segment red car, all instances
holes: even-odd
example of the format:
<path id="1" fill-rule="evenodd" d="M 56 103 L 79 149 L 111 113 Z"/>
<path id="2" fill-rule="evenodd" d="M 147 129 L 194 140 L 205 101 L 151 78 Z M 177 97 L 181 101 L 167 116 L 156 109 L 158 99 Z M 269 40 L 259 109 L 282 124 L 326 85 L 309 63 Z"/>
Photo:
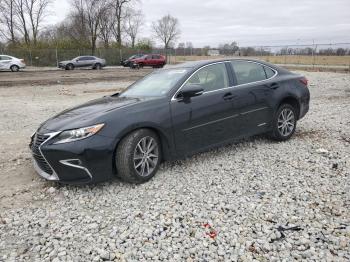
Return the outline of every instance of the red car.
<path id="1" fill-rule="evenodd" d="M 134 68 L 141 68 L 145 66 L 149 66 L 155 68 L 162 68 L 166 63 L 166 57 L 158 54 L 148 54 L 150 55 L 145 55 L 141 57 L 137 58 L 134 59 L 130 61 L 131 63 L 131 67 Z"/>

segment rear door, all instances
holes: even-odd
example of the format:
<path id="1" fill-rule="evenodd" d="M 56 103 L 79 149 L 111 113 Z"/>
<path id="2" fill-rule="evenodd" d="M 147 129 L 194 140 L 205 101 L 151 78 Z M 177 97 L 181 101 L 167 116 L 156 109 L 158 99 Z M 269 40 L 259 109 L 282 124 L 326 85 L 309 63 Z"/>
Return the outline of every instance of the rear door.
<path id="1" fill-rule="evenodd" d="M 175 141 L 178 153 L 190 153 L 224 141 L 232 138 L 237 134 L 238 128 L 236 121 L 238 114 L 232 106 L 232 94 L 229 87 L 232 83 L 232 79 L 229 76 L 228 65 L 223 62 L 209 65 L 202 68 L 192 75 L 171 101 L 171 109 L 174 132 Z M 181 100 L 181 90 L 185 90 L 188 84 L 194 84 L 199 85 L 204 89 L 204 93 L 200 96 L 194 97 L 187 103 Z"/>
<path id="2" fill-rule="evenodd" d="M 2 59 L 2 56 L 0 56 L 0 69 L 4 69 L 3 66 L 4 68 L 4 63 Z"/>
<path id="3" fill-rule="evenodd" d="M 268 128 L 271 123 L 273 115 L 273 111 L 272 100 L 275 89 L 278 88 L 278 83 L 274 81 L 277 72 L 270 68 L 257 62 L 235 60 L 231 62 L 233 70 L 236 84 L 233 90 L 234 98 L 233 103 L 234 108 L 239 112 L 240 116 L 239 122 L 241 127 L 240 134 L 244 136 L 260 133 L 268 129 Z"/>
<path id="4" fill-rule="evenodd" d="M 153 66 L 153 62 L 152 55 L 148 55 L 145 59 L 145 65 L 149 66 Z"/>
<path id="5" fill-rule="evenodd" d="M 7 56 L 0 56 L 0 69 L 9 69 L 11 65 L 12 58 Z"/>
<path id="6" fill-rule="evenodd" d="M 161 56 L 159 55 L 152 55 L 152 65 L 157 66 L 161 65 Z"/>

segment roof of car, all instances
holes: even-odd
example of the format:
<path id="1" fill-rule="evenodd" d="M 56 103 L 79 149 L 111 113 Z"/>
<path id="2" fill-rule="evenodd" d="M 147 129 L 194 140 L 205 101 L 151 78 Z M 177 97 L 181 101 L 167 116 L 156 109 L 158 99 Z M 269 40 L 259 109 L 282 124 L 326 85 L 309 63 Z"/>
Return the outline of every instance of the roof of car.
<path id="1" fill-rule="evenodd" d="M 186 62 L 172 66 L 170 67 L 173 68 L 190 68 L 195 70 L 203 66 L 210 64 L 221 62 L 238 60 L 239 61 L 248 61 L 260 63 L 268 66 L 271 67 L 276 70 L 281 71 L 288 71 L 271 63 L 270 63 L 256 59 L 244 58 L 239 57 L 234 57 L 232 58 L 204 60 L 196 61 L 192 61 Z"/>

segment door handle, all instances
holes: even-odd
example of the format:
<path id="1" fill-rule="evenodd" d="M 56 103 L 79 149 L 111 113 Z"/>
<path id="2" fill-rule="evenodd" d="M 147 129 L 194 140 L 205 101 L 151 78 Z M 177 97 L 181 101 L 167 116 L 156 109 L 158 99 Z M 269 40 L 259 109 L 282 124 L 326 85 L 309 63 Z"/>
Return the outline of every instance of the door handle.
<path id="1" fill-rule="evenodd" d="M 236 97 L 236 96 L 231 93 L 226 93 L 223 97 L 223 98 L 225 101 L 230 100 L 231 100 Z"/>
<path id="2" fill-rule="evenodd" d="M 279 84 L 277 83 L 272 83 L 270 86 L 271 89 L 275 89 L 279 88 Z"/>

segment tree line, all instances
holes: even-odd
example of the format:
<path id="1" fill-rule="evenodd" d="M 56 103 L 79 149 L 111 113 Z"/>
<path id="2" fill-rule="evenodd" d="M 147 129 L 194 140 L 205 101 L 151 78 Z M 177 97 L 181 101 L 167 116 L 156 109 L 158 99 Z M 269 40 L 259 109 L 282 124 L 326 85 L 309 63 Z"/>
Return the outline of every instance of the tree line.
<path id="1" fill-rule="evenodd" d="M 61 23 L 45 26 L 45 21 L 48 17 L 53 0 L 0 0 L 0 41 L 5 42 L 8 46 L 13 47 L 48 48 L 68 48 L 72 49 L 79 48 L 91 49 L 91 53 L 94 54 L 98 46 L 102 46 L 106 48 L 113 47 L 128 47 L 142 49 L 152 49 L 154 42 L 150 38 L 140 37 L 140 33 L 144 26 L 145 16 L 139 6 L 139 0 L 70 0 L 70 11 Z M 180 28 L 178 19 L 169 14 L 152 23 L 151 30 L 156 38 L 163 43 L 165 50 L 172 46 L 180 34 Z"/>

